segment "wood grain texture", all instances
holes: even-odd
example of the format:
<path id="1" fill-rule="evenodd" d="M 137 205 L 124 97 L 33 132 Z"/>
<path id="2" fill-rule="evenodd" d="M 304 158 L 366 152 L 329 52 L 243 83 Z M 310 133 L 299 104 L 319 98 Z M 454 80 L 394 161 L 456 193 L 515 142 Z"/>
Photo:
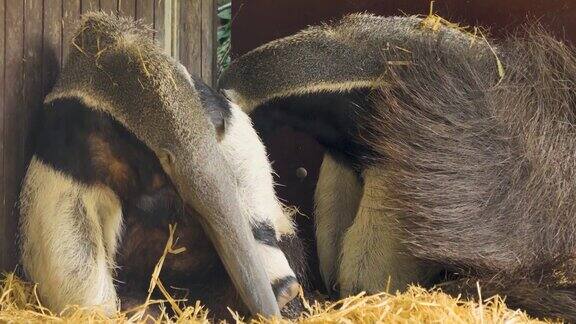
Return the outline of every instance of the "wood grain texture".
<path id="1" fill-rule="evenodd" d="M 5 99 L 5 61 L 6 47 L 5 30 L 6 4 L 7 0 L 0 0 L 0 135 L 2 139 L 0 142 L 0 165 L 4 165 L 4 131 Z M 6 228 L 7 219 L 5 211 L 5 202 L 3 198 L 5 191 L 5 180 L 3 168 L 0 171 L 0 252 L 0 270 L 9 269 L 8 255 L 10 251 L 8 245 L 10 242 L 4 234 Z"/>
<path id="2" fill-rule="evenodd" d="M 178 37 L 179 59 L 182 64 L 187 68 L 190 73 L 200 77 L 202 73 L 202 51 L 201 8 L 201 0 L 189 0 L 187 1 L 179 1 L 179 22 Z"/>
<path id="3" fill-rule="evenodd" d="M 43 1 L 34 1 L 24 0 L 25 7 L 24 24 L 24 73 L 23 77 L 24 105 L 21 109 L 25 110 L 25 117 L 30 118 L 29 111 L 39 108 L 40 104 L 43 100 L 42 82 L 43 58 L 43 30 L 44 26 L 43 21 Z M 23 137 L 27 136 L 27 132 L 29 120 L 23 120 Z M 27 142 L 22 142 L 24 147 Z"/>
<path id="4" fill-rule="evenodd" d="M 62 44 L 62 59 L 61 63 L 64 62 L 68 55 L 76 23 L 81 11 L 81 0 L 63 0 L 62 23 L 62 31 L 63 35 Z"/>
<path id="5" fill-rule="evenodd" d="M 216 0 L 201 0 L 201 72 L 201 77 L 205 83 L 211 86 L 215 86 L 216 81 L 217 63 L 216 53 L 217 51 L 217 42 L 216 35 L 217 27 L 216 4 Z"/>
<path id="6" fill-rule="evenodd" d="M 62 16 L 62 0 L 44 0 L 43 21 L 43 36 L 42 71 L 42 87 L 44 95 L 48 93 L 52 87 L 56 79 L 61 62 L 62 56 L 62 26 L 61 22 Z"/>
<path id="7" fill-rule="evenodd" d="M 119 15 L 135 18 L 136 6 L 136 1 L 134 0 L 117 0 L 119 1 L 118 6 Z"/>
<path id="8" fill-rule="evenodd" d="M 100 0 L 100 10 L 105 11 L 103 12 L 117 14 L 118 12 L 118 0 Z"/>
<path id="9" fill-rule="evenodd" d="M 165 25 L 165 18 L 166 0 L 154 0 L 154 20 L 155 38 L 160 45 L 165 49 L 166 37 L 165 28 L 164 23 Z"/>
<path id="10" fill-rule="evenodd" d="M 5 47 L 5 80 L 9 81 L 5 86 L 4 127 L 4 154 L 3 169 L 4 191 L 2 195 L 4 202 L 4 209 L 2 213 L 3 222 L 1 238 L 4 248 L 2 264 L 4 269 L 11 269 L 16 262 L 15 248 L 13 243 L 15 239 L 17 219 L 15 206 L 20 180 L 19 174 L 21 159 L 20 138 L 19 138 L 24 106 L 23 93 L 23 65 L 24 43 L 24 1 L 7 1 L 5 11 L 6 18 L 5 25 L 10 27 L 5 33 L 6 40 Z"/>
<path id="11" fill-rule="evenodd" d="M 100 1 L 98 0 L 81 0 L 81 13 L 86 13 L 90 11 L 99 11 L 100 9 Z"/>
<path id="12" fill-rule="evenodd" d="M 26 0 L 24 3 L 25 8 L 24 17 L 24 38 L 23 83 L 23 106 L 19 107 L 19 115 L 21 116 L 19 121 L 20 127 L 17 134 L 19 140 L 18 145 L 18 154 L 16 164 L 16 175 L 19 185 L 15 188 L 16 200 L 20 191 L 20 185 L 33 152 L 33 140 L 34 131 L 37 127 L 37 121 L 40 110 L 42 108 L 43 96 L 42 74 L 43 66 L 43 13 L 44 5 L 43 1 L 37 1 Z"/>

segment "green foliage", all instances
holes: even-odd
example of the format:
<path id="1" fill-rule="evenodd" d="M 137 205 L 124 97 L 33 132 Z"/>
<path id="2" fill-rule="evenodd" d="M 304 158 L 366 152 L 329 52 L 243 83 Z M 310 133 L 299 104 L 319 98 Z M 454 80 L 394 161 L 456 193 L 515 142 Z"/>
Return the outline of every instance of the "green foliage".
<path id="1" fill-rule="evenodd" d="M 223 71 L 228 67 L 230 63 L 231 37 L 231 24 L 232 16 L 231 5 L 230 0 L 226 1 L 221 1 L 225 3 L 219 6 L 217 14 L 220 20 L 220 25 L 217 31 L 218 47 L 217 51 L 218 67 L 219 74 Z"/>

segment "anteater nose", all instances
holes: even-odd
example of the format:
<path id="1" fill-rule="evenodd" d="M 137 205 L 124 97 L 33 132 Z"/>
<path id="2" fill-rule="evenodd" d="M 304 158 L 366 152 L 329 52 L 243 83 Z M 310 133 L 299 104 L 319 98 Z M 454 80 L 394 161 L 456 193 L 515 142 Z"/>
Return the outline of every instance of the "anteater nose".
<path id="1" fill-rule="evenodd" d="M 280 309 L 281 309 L 285 306 L 291 301 L 296 298 L 301 288 L 301 287 L 296 278 L 291 276 L 278 280 L 273 283 L 273 290 L 276 296 L 277 302 Z"/>

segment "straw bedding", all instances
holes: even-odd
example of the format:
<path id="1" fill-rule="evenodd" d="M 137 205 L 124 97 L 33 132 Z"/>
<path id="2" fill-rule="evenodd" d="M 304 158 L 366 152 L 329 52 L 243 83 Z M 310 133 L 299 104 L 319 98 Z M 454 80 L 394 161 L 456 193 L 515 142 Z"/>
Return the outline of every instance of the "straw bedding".
<path id="1" fill-rule="evenodd" d="M 394 295 L 382 294 L 370 296 L 360 295 L 341 300 L 334 303 L 323 303 L 307 304 L 305 314 L 295 321 L 275 319 L 271 320 L 243 320 L 237 317 L 238 322 L 265 323 L 372 323 L 376 322 L 389 323 L 421 323 L 425 322 L 464 323 L 542 323 L 540 321 L 532 319 L 522 312 L 507 309 L 503 301 L 498 297 L 491 298 L 482 304 L 460 301 L 440 292 L 430 292 L 418 287 L 411 287 L 406 293 Z M 197 303 L 193 306 L 182 308 L 182 315 L 170 316 L 165 313 L 157 318 L 141 317 L 138 311 L 147 305 L 130 312 L 123 312 L 110 319 L 95 309 L 91 310 L 72 306 L 61 314 L 54 314 L 42 307 L 36 296 L 34 286 L 9 273 L 4 275 L 0 292 L 0 322 L 30 323 L 61 322 L 100 322 L 109 321 L 121 323 L 128 322 L 179 323 L 209 323 L 210 312 Z M 163 301 L 168 309 L 169 302 Z M 155 304 L 161 301 L 150 301 Z"/>
<path id="2" fill-rule="evenodd" d="M 421 323 L 425 322 L 460 323 L 543 323 L 531 318 L 522 311 L 508 309 L 503 299 L 497 296 L 486 299 L 480 303 L 453 298 L 439 291 L 428 291 L 422 288 L 414 286 L 404 293 L 391 294 L 385 293 L 370 295 L 361 294 L 334 302 L 310 302 L 303 299 L 305 311 L 297 320 L 275 319 L 250 319 L 242 318 L 230 310 L 238 323 L 376 323 Z M 183 250 L 173 246 L 175 229 L 171 226 L 169 240 L 150 281 L 150 291 L 158 289 L 163 293 L 165 299 L 159 300 L 149 299 L 142 305 L 125 312 L 118 312 L 114 317 L 109 318 L 96 308 L 91 309 L 71 306 L 59 314 L 55 314 L 43 306 L 37 295 L 36 285 L 26 282 L 12 273 L 3 274 L 0 283 L 0 322 L 29 323 L 67 322 L 164 323 L 210 323 L 210 311 L 201 305 L 200 301 L 174 300 L 165 290 L 161 280 L 161 270 L 164 258 L 170 253 L 177 254 Z M 160 314 L 152 317 L 145 312 L 146 308 L 153 305 L 160 305 Z"/>

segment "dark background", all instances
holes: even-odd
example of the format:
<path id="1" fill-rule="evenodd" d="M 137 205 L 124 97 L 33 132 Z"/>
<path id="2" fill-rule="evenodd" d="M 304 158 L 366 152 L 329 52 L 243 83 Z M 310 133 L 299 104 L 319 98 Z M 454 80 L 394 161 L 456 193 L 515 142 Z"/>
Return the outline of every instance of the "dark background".
<path id="1" fill-rule="evenodd" d="M 268 41 L 292 34 L 308 26 L 338 19 L 346 14 L 356 12 L 366 12 L 382 15 L 401 15 L 428 14 L 430 7 L 429 0 L 262 0 L 232 0 L 232 59 Z M 469 26 L 482 26 L 488 29 L 490 35 L 497 38 L 513 31 L 526 22 L 542 24 L 558 36 L 571 42 L 576 41 L 576 0 L 440 0 L 434 2 L 434 12 L 450 21 Z M 298 216 L 297 220 L 301 233 L 310 249 L 310 262 L 313 282 L 318 282 L 319 274 L 317 268 L 315 247 L 313 241 L 313 195 L 323 154 L 322 147 L 306 135 L 287 128 L 281 128 L 263 138 L 278 176 L 277 192 L 282 199 L 289 204 L 297 206 L 303 215 Z M 308 172 L 307 177 L 300 179 L 295 175 L 298 167 L 304 167 Z"/>

